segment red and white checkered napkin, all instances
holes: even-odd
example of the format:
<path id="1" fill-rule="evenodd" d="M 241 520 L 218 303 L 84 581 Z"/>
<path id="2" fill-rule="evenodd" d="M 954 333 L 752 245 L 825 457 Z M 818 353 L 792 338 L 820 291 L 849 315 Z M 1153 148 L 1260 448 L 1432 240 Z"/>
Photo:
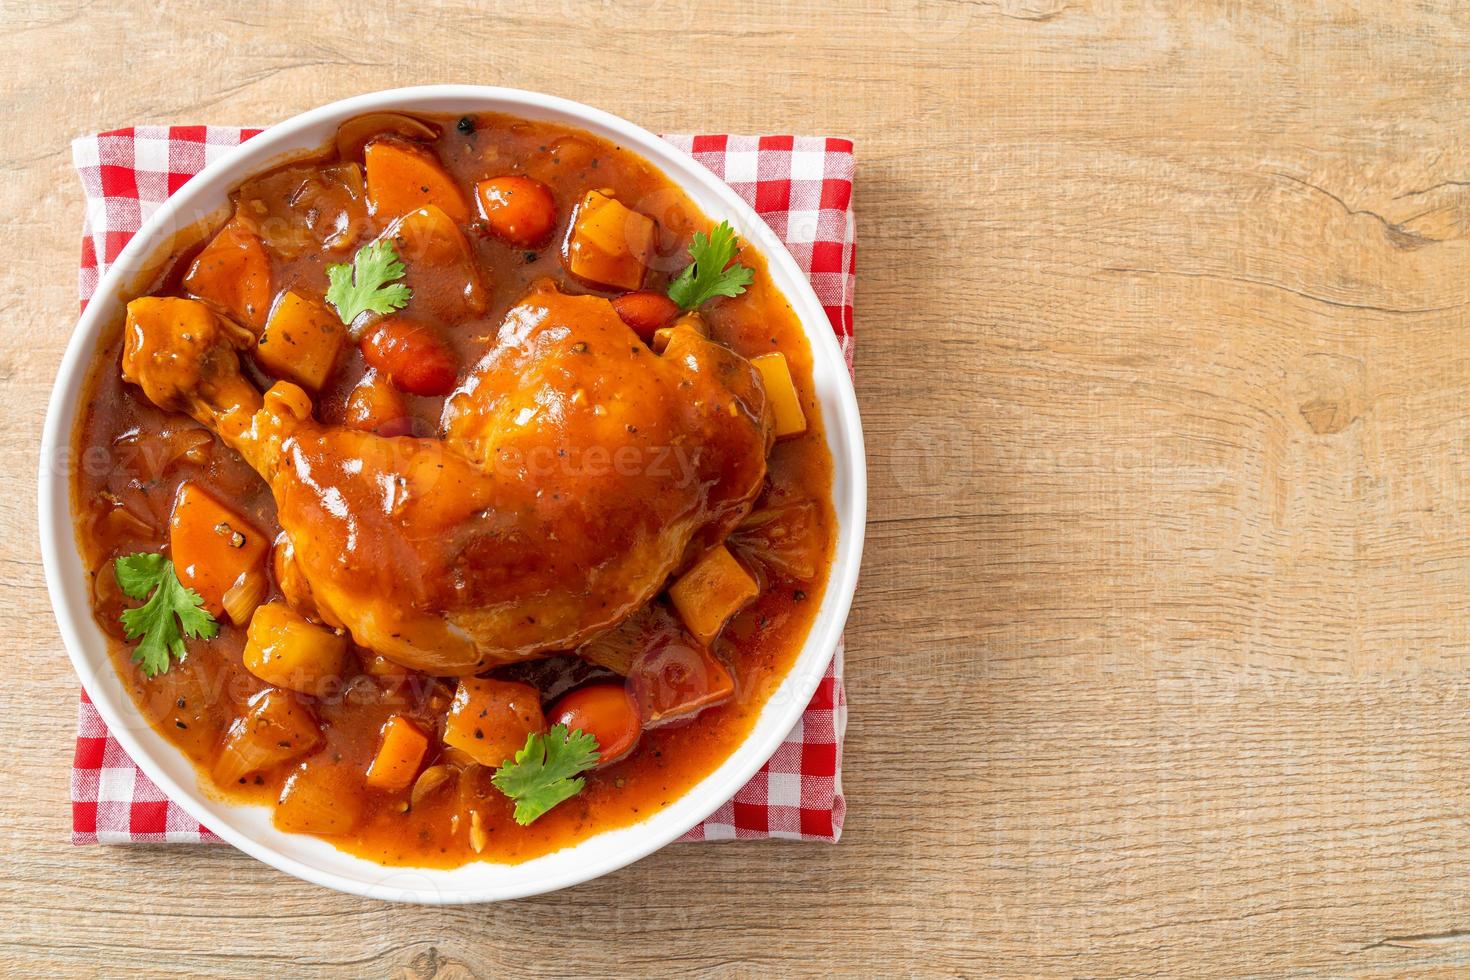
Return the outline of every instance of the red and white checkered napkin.
<path id="1" fill-rule="evenodd" d="M 851 368 L 855 239 L 852 209 L 853 150 L 851 141 L 834 138 L 707 135 L 664 138 L 689 153 L 742 196 L 774 230 L 812 281 Z M 247 128 L 139 126 L 76 139 L 72 151 L 87 199 L 79 284 L 83 307 L 94 292 L 102 274 L 153 211 L 205 165 L 261 131 Z M 752 839 L 766 837 L 835 841 L 840 835 L 845 809 L 840 776 L 842 741 L 847 721 L 841 644 L 800 721 L 761 770 L 745 787 L 681 840 Z M 220 840 L 162 794 L 125 753 L 83 691 L 71 788 L 74 843 L 211 842 Z"/>

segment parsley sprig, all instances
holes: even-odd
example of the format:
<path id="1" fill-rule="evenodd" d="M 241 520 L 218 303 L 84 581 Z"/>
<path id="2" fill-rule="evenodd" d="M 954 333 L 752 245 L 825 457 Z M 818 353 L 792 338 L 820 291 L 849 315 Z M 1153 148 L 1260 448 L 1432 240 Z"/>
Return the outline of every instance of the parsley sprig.
<path id="1" fill-rule="evenodd" d="M 594 766 L 599 759 L 598 744 L 594 735 L 580 731 L 569 731 L 565 724 L 556 724 L 546 733 L 530 733 L 523 749 L 516 752 L 514 761 L 506 760 L 492 777 L 492 784 L 515 803 L 514 818 L 520 825 L 528 825 L 558 804 L 581 792 L 586 781 L 576 775 Z"/>
<path id="2" fill-rule="evenodd" d="M 183 586 L 176 574 L 173 563 L 160 554 L 140 553 L 114 560 L 114 575 L 123 592 L 133 599 L 148 600 L 144 605 L 122 611 L 121 618 L 128 639 L 143 638 L 131 657 L 149 679 L 168 670 L 172 660 L 182 660 L 186 651 L 183 636 L 211 638 L 217 634 L 218 626 L 212 615 L 203 606 L 203 599 L 198 593 Z"/>
<path id="3" fill-rule="evenodd" d="M 694 261 L 669 283 L 667 295 L 684 311 L 694 310 L 708 300 L 717 296 L 733 297 L 742 294 L 753 279 L 753 270 L 742 264 L 730 264 L 738 252 L 739 243 L 729 222 L 723 221 L 707 235 L 696 232 L 688 251 Z"/>
<path id="4" fill-rule="evenodd" d="M 336 310 L 343 323 L 349 326 L 364 312 L 387 314 L 404 307 L 413 294 L 407 285 L 394 281 L 403 277 L 407 271 L 390 239 L 381 239 L 358 250 L 350 264 L 337 264 L 327 267 L 329 286 L 325 298 Z"/>

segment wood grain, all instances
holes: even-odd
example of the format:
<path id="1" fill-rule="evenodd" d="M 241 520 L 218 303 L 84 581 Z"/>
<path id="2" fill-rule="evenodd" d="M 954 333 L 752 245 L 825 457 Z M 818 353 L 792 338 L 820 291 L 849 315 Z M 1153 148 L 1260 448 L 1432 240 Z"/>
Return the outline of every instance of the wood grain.
<path id="1" fill-rule="evenodd" d="M 1470 140 L 1470 15 L 1454 3 L 1052 0 L 863 0 L 859 2 L 434 4 L 251 3 L 226 14 L 204 2 L 21 3 L 0 5 L 0 168 L 10 310 L 0 325 L 0 582 L 9 677 L 0 708 L 0 972 L 455 976 L 553 974 L 1456 975 L 1470 967 L 1470 412 Z M 76 684 L 63 655 L 37 564 L 33 472 L 45 398 L 76 312 L 74 277 L 81 209 L 66 142 L 74 134 L 138 122 L 267 123 L 346 94 L 434 80 L 513 84 L 588 100 L 659 130 L 836 133 L 857 139 L 859 231 L 858 381 L 871 457 L 872 513 L 864 576 L 849 629 L 848 831 L 840 845 L 678 845 L 598 882 L 533 900 L 468 910 L 400 908 L 326 893 L 221 848 L 71 848 L 65 796 Z"/>

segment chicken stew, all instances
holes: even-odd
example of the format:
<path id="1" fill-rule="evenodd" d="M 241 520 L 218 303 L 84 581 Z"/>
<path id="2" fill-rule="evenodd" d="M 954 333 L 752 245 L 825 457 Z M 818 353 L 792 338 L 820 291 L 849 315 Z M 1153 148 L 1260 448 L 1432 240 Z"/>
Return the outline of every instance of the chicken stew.
<path id="1" fill-rule="evenodd" d="M 456 118 L 377 113 L 344 123 L 331 147 L 248 180 L 233 194 L 231 214 L 205 241 L 181 249 L 100 345 L 75 438 L 74 511 L 79 542 L 93 578 L 93 614 L 110 636 L 115 666 L 145 718 L 196 763 L 202 785 L 228 800 L 274 806 L 274 823 L 382 863 L 452 867 L 474 860 L 521 861 L 641 819 L 672 802 L 733 752 L 800 650 L 825 586 L 835 536 L 830 465 L 802 329 L 755 253 L 639 156 L 579 130 L 489 114 Z"/>

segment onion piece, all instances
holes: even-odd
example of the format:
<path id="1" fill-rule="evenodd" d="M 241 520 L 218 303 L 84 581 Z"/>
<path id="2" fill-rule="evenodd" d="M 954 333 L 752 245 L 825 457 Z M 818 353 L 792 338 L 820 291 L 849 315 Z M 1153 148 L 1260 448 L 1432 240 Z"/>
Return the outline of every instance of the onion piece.
<path id="1" fill-rule="evenodd" d="M 815 504 L 809 500 L 798 500 L 752 511 L 726 541 L 730 549 L 768 573 L 774 573 L 796 581 L 809 581 L 815 577 L 818 563 L 826 541 L 820 533 L 821 520 Z"/>
<path id="2" fill-rule="evenodd" d="M 240 626 L 247 625 L 256 609 L 265 599 L 268 589 L 268 580 L 263 568 L 257 566 L 241 574 L 234 583 L 223 595 L 222 604 L 225 612 L 233 623 Z"/>
<path id="3" fill-rule="evenodd" d="M 488 835 L 484 828 L 482 814 L 476 809 L 471 811 L 470 817 L 469 840 L 472 847 L 476 853 L 481 853 L 488 842 Z"/>
<path id="4" fill-rule="evenodd" d="M 445 785 L 456 771 L 451 765 L 439 764 L 428 768 L 420 773 L 411 790 L 410 801 L 411 806 L 416 807 L 431 794 Z"/>
<path id="5" fill-rule="evenodd" d="M 188 428 L 180 431 L 171 439 L 170 454 L 164 465 L 165 473 L 181 459 L 202 466 L 207 460 L 206 449 L 214 444 L 214 437 L 208 430 L 201 428 Z"/>
<path id="6" fill-rule="evenodd" d="M 100 516 L 94 524 L 94 537 L 107 541 L 114 541 L 127 539 L 148 540 L 154 538 L 155 528 L 124 507 L 115 507 Z"/>
<path id="7" fill-rule="evenodd" d="M 340 159 L 347 161 L 360 160 L 366 143 L 375 136 L 390 134 L 414 140 L 431 141 L 439 137 L 438 129 L 414 117 L 394 112 L 377 112 L 355 117 L 344 122 L 338 129 L 336 143 Z"/>
<path id="8" fill-rule="evenodd" d="M 458 806 L 459 812 L 451 823 L 457 828 L 459 823 L 458 816 L 462 815 L 467 818 L 470 843 L 477 853 L 481 852 L 488 841 L 488 835 L 484 827 L 483 811 L 492 795 L 497 795 L 490 782 L 491 770 L 487 767 L 477 764 L 471 764 L 460 773 Z"/>
<path id="9" fill-rule="evenodd" d="M 250 773 L 266 769 L 307 752 L 321 740 L 314 713 L 289 694 L 276 688 L 268 688 L 251 698 L 246 713 L 235 719 L 227 733 L 213 769 L 213 776 L 218 784 L 227 786 L 240 780 Z"/>

